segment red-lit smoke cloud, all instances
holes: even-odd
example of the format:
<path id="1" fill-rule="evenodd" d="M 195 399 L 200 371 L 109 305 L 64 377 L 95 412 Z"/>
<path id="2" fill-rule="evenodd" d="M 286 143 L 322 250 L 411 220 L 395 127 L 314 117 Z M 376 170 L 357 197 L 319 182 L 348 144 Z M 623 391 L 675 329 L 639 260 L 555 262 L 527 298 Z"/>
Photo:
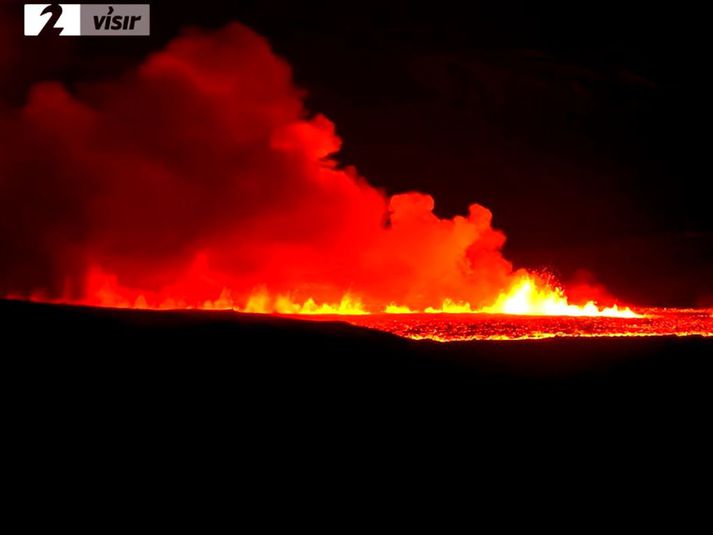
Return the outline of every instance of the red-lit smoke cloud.
<path id="1" fill-rule="evenodd" d="M 72 91 L 51 81 L 33 86 L 22 109 L 1 108 L 0 183 L 0 294 L 101 301 L 97 270 L 112 276 L 121 287 L 134 289 L 149 301 L 170 297 L 192 306 L 214 299 L 227 287 L 234 299 L 244 299 L 257 288 L 333 302 L 347 291 L 360 296 L 369 306 L 382 307 L 391 301 L 421 309 L 450 297 L 477 305 L 490 303 L 511 280 L 511 265 L 500 253 L 505 236 L 492 228 L 489 210 L 473 204 L 465 217 L 441 220 L 433 214 L 434 199 L 418 192 L 389 197 L 370 185 L 351 168 L 340 169 L 330 157 L 341 147 L 332 123 L 322 115 L 310 116 L 304 107 L 301 93 L 293 84 L 289 65 L 273 54 L 265 40 L 240 24 L 233 24 L 217 32 L 188 32 L 121 78 Z"/>

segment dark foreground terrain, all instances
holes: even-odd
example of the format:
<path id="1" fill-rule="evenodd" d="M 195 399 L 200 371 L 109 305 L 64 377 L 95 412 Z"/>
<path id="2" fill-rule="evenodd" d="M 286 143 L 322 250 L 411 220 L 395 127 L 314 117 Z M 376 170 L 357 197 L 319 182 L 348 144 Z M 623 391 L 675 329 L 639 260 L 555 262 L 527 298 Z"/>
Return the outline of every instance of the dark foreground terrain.
<path id="1" fill-rule="evenodd" d="M 687 407 L 687 411 L 712 400 L 713 338 L 683 337 L 549 339 L 530 341 L 485 341 L 444 343 L 406 340 L 393 335 L 336 322 L 314 322 L 268 316 L 204 311 L 142 311 L 59 306 L 0 300 L 4 345 L 4 365 L 16 372 L 15 387 L 24 382 L 28 397 L 57 404 L 74 400 L 86 410 L 102 402 L 121 408 L 160 402 L 168 411 L 172 405 L 189 404 L 193 410 L 229 411 L 238 399 L 259 409 L 273 409 L 278 412 L 309 409 L 311 414 L 367 413 L 387 406 L 444 407 L 452 401 L 475 416 L 501 410 L 526 411 L 545 402 L 562 413 L 572 409 L 640 409 L 643 415 L 656 407 Z"/>
<path id="2" fill-rule="evenodd" d="M 69 307 L 2 301 L 0 305 L 3 345 L 2 358 L 8 418 L 5 434 L 26 454 L 39 461 L 72 467 L 68 459 L 100 457 L 118 467 L 137 462 L 167 465 L 168 471 L 198 459 L 220 471 L 239 459 L 252 467 L 296 464 L 302 466 L 336 456 L 352 465 L 369 453 L 389 451 L 400 461 L 417 451 L 414 467 L 426 462 L 447 462 L 457 448 L 486 466 L 505 456 L 508 464 L 528 456 L 534 466 L 550 466 L 538 455 L 573 458 L 593 468 L 606 450 L 619 459 L 641 459 L 655 452 L 656 467 L 665 461 L 685 462 L 700 451 L 708 458 L 713 344 L 711 337 L 556 339 L 532 341 L 442 343 L 410 340 L 348 325 L 219 312 L 154 312 Z M 474 446 L 490 448 L 490 457 L 475 452 Z"/>

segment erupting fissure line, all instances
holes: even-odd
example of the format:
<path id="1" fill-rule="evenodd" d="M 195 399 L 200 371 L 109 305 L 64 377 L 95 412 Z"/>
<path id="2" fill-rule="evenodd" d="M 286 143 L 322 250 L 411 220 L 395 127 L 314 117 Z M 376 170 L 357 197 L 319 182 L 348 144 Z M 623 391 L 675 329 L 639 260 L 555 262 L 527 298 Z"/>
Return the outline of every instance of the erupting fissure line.
<path id="1" fill-rule="evenodd" d="M 434 326 L 460 315 L 471 320 L 489 316 L 594 318 L 642 322 L 647 314 L 614 304 L 605 292 L 585 284 L 578 296 L 544 276 L 513 267 L 503 254 L 505 234 L 493 226 L 489 209 L 472 203 L 465 214 L 448 218 L 436 216 L 433 196 L 415 191 L 390 195 L 370 185 L 353 167 L 341 167 L 334 157 L 342 144 L 328 118 L 308 112 L 286 62 L 274 54 L 265 40 L 239 23 L 214 31 L 192 31 L 177 38 L 126 75 L 69 89 L 57 82 L 35 84 L 20 109 L 0 105 L 0 130 L 19 133 L 0 145 L 0 240 L 4 262 L 0 262 L 0 295 L 41 301 L 108 307 L 151 309 L 226 309 L 252 313 L 360 318 L 389 331 L 378 320 L 387 316 L 404 336 L 460 337 L 436 332 Z M 519 337 L 508 330 L 491 336 Z M 396 317 L 411 317 L 411 322 L 395 322 Z M 421 321 L 425 330 L 408 330 Z"/>
<path id="2" fill-rule="evenodd" d="M 562 289 L 527 273 L 517 277 L 509 290 L 501 292 L 493 304 L 479 307 L 473 306 L 469 303 L 446 298 L 437 306 L 428 306 L 421 310 L 397 303 L 390 303 L 383 307 L 367 306 L 361 297 L 346 291 L 338 302 L 320 302 L 311 296 L 299 302 L 289 293 L 272 295 L 264 286 L 254 291 L 243 301 L 233 298 L 231 290 L 224 288 L 215 300 L 206 300 L 198 304 L 192 304 L 184 298 L 175 298 L 176 290 L 164 291 L 171 297 L 148 296 L 140 291 L 121 287 L 115 277 L 95 270 L 90 277 L 89 295 L 75 303 L 103 307 L 149 309 L 182 309 L 229 310 L 248 313 L 316 316 L 359 316 L 373 314 L 494 314 L 526 316 L 553 316 L 631 318 L 645 317 L 628 307 L 600 307 L 592 300 L 581 306 L 570 304 Z M 40 301 L 47 300 L 37 295 L 34 300 Z"/>

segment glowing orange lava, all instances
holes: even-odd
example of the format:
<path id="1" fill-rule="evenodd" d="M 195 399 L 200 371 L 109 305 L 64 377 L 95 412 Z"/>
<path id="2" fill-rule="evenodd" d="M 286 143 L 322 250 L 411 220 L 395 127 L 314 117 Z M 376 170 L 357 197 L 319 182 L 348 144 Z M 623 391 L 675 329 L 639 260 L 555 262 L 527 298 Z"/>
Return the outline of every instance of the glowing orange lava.
<path id="1" fill-rule="evenodd" d="M 361 297 L 347 292 L 337 301 L 323 302 L 311 297 L 298 299 L 292 294 L 282 293 L 272 294 L 264 287 L 260 287 L 242 299 L 236 298 L 229 289 L 223 289 L 216 298 L 195 305 L 179 292 L 180 285 L 149 294 L 118 285 L 116 277 L 96 270 L 90 275 L 87 287 L 91 291 L 86 298 L 69 304 L 122 308 L 231 310 L 243 313 L 283 315 L 318 321 L 343 321 L 359 326 L 388 332 L 399 336 L 416 340 L 452 341 L 541 339 L 559 337 L 713 336 L 713 310 L 645 308 L 634 311 L 628 307 L 600 307 L 591 301 L 581 306 L 569 303 L 563 289 L 540 277 L 525 273 L 515 278 L 509 289 L 502 291 L 490 305 L 478 307 L 464 301 L 445 299 L 438 305 L 419 310 L 407 305 L 392 303 L 379 307 L 369 304 Z M 48 301 L 39 295 L 33 300 Z"/>
<path id="2" fill-rule="evenodd" d="M 289 295 L 278 295 L 272 298 L 264 289 L 250 295 L 246 304 L 243 308 L 232 306 L 224 307 L 247 313 L 272 313 L 292 315 L 363 315 L 368 314 L 359 298 L 353 296 L 346 292 L 338 303 L 318 303 L 311 297 L 302 302 L 295 302 Z"/>
<path id="3" fill-rule="evenodd" d="M 532 340 L 554 338 L 684 336 L 713 337 L 713 315 L 711 310 L 646 308 L 640 317 L 536 316 L 492 314 L 409 314 L 398 315 L 380 314 L 363 316 L 335 317 L 355 325 L 388 332 L 408 339 L 447 342 L 482 340 L 504 341 L 509 340 Z"/>
<path id="4" fill-rule="evenodd" d="M 713 315 L 711 310 L 681 310 L 653 308 L 635 310 L 620 306 L 602 307 L 591 301 L 580 306 L 570 303 L 563 289 L 546 277 L 521 271 L 512 277 L 512 283 L 489 304 L 476 306 L 466 301 L 446 298 L 442 302 L 420 309 L 409 304 L 395 303 L 380 304 L 350 292 L 344 292 L 338 300 L 323 301 L 296 291 L 292 293 L 270 293 L 266 287 L 260 286 L 242 297 L 225 287 L 215 299 L 194 303 L 185 289 L 192 287 L 180 281 L 169 287 L 150 293 L 125 287 L 118 283 L 117 277 L 95 269 L 89 274 L 86 297 L 72 304 L 125 308 L 230 310 L 243 313 L 275 314 L 319 321 L 343 321 L 359 326 L 383 331 L 414 340 L 454 341 L 543 339 L 559 337 L 713 336 Z"/>
<path id="5" fill-rule="evenodd" d="M 181 292 L 180 284 L 151 294 L 120 285 L 115 276 L 94 268 L 87 278 L 86 297 L 76 301 L 60 300 L 55 302 L 115 308 L 231 310 L 248 313 L 319 316 L 324 315 L 356 316 L 374 314 L 502 314 L 506 315 L 634 318 L 644 317 L 627 306 L 600 307 L 592 300 L 583 305 L 570 304 L 563 289 L 542 278 L 523 272 L 514 278 L 510 288 L 501 292 L 492 304 L 481 306 L 476 306 L 466 301 L 446 298 L 439 303 L 419 309 L 403 303 L 369 304 L 361 296 L 346 292 L 336 301 L 322 301 L 310 296 L 300 299 L 289 293 L 272 294 L 263 286 L 252 291 L 246 298 L 240 299 L 229 288 L 224 288 L 214 300 L 204 300 L 197 303 Z M 36 295 L 33 300 L 42 301 L 47 300 Z"/>
<path id="6" fill-rule="evenodd" d="M 589 301 L 584 306 L 579 306 L 570 304 L 562 289 L 558 287 L 538 287 L 536 280 L 531 277 L 525 276 L 519 280 L 506 292 L 501 293 L 493 305 L 485 307 L 480 311 L 495 314 L 508 314 L 538 316 L 562 316 L 634 318 L 641 316 L 633 311 L 628 307 L 620 308 L 616 305 L 603 308 L 598 307 L 594 301 Z"/>

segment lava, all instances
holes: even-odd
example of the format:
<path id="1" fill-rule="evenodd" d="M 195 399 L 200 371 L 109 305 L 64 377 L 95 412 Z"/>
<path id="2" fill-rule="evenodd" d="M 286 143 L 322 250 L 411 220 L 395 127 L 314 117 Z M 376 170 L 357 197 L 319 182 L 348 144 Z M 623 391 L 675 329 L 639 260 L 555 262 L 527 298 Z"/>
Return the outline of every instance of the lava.
<path id="1" fill-rule="evenodd" d="M 616 305 L 609 307 L 598 307 L 594 301 L 590 301 L 583 305 L 570 304 L 562 288 L 538 281 L 536 277 L 526 274 L 516 279 L 511 288 L 501 293 L 492 305 L 477 308 L 466 302 L 460 302 L 447 298 L 437 307 L 430 306 L 422 310 L 415 310 L 404 304 L 390 303 L 381 310 L 367 310 L 359 297 L 346 293 L 338 303 L 326 303 L 318 304 L 311 297 L 301 303 L 295 302 L 287 295 L 277 295 L 273 299 L 265 289 L 252 293 L 244 308 L 228 299 L 229 292 L 224 292 L 223 297 L 206 308 L 221 308 L 254 313 L 270 313 L 304 315 L 361 315 L 377 313 L 392 314 L 472 314 L 479 313 L 542 316 L 612 317 L 625 318 L 643 317 L 628 307 L 620 308 Z"/>
<path id="2" fill-rule="evenodd" d="M 713 336 L 713 310 L 645 308 L 640 317 L 533 316 L 490 314 L 424 314 L 355 316 L 338 318 L 353 324 L 388 332 L 410 339 L 449 342 L 480 340 L 512 340 L 543 339 L 559 337 L 640 337 L 663 336 Z"/>
<path id="3" fill-rule="evenodd" d="M 633 318 L 642 317 L 628 307 L 621 308 L 617 305 L 602 308 L 598 307 L 594 301 L 588 301 L 585 305 L 581 306 L 570 304 L 561 287 L 539 287 L 536 280 L 531 277 L 526 276 L 518 280 L 509 291 L 500 294 L 494 304 L 483 308 L 482 312 L 497 314 L 506 314 L 544 316 L 574 316 Z"/>
<path id="4" fill-rule="evenodd" d="M 583 305 L 570 304 L 562 288 L 541 277 L 524 272 L 517 277 L 510 288 L 500 293 L 495 301 L 489 305 L 477 307 L 468 302 L 446 298 L 437 306 L 428 306 L 421 310 L 414 309 L 407 305 L 392 302 L 383 307 L 367 306 L 359 295 L 347 292 L 334 302 L 320 301 L 311 296 L 301 300 L 288 293 L 272 295 L 264 286 L 254 290 L 243 300 L 232 296 L 239 294 L 228 288 L 223 288 L 217 298 L 195 303 L 187 300 L 181 283 L 150 294 L 120 285 L 115 275 L 94 268 L 88 277 L 87 292 L 83 298 L 75 301 L 63 299 L 52 300 L 40 295 L 33 296 L 30 300 L 118 308 L 157 309 L 179 309 L 232 310 L 240 312 L 261 314 L 351 316 L 378 314 L 501 314 L 505 315 L 639 318 L 643 316 L 627 307 L 598 307 L 593 300 Z"/>
<path id="5" fill-rule="evenodd" d="M 584 318 L 596 319 L 606 332 L 670 332 L 674 327 L 641 329 L 640 325 L 661 325 L 644 314 L 622 305 L 601 306 L 593 296 L 580 303 L 570 302 L 564 289 L 550 278 L 514 266 L 503 254 L 506 234 L 494 227 L 490 210 L 472 203 L 466 213 L 448 218 L 436 216 L 434 197 L 414 191 L 390 195 L 368 183 L 354 168 L 342 166 L 335 156 L 342 144 L 331 121 L 304 108 L 302 91 L 293 85 L 290 67 L 272 52 L 266 40 L 238 23 L 213 32 L 194 31 L 180 36 L 126 75 L 70 89 L 55 81 L 35 84 L 20 109 L 0 105 L 0 129 L 19 133 L 0 146 L 0 240 L 4 261 L 0 265 L 0 295 L 30 300 L 107 307 L 154 309 L 227 309 L 248 313 L 281 314 L 320 318 L 336 316 L 406 336 L 457 339 L 461 336 L 519 337 L 520 330 L 492 329 L 485 317 L 577 318 L 578 322 L 513 320 L 529 333 L 560 333 L 556 325 L 570 325 L 562 332 L 588 335 L 599 330 L 580 327 Z M 708 332 L 707 328 L 683 327 L 679 332 Z"/>

